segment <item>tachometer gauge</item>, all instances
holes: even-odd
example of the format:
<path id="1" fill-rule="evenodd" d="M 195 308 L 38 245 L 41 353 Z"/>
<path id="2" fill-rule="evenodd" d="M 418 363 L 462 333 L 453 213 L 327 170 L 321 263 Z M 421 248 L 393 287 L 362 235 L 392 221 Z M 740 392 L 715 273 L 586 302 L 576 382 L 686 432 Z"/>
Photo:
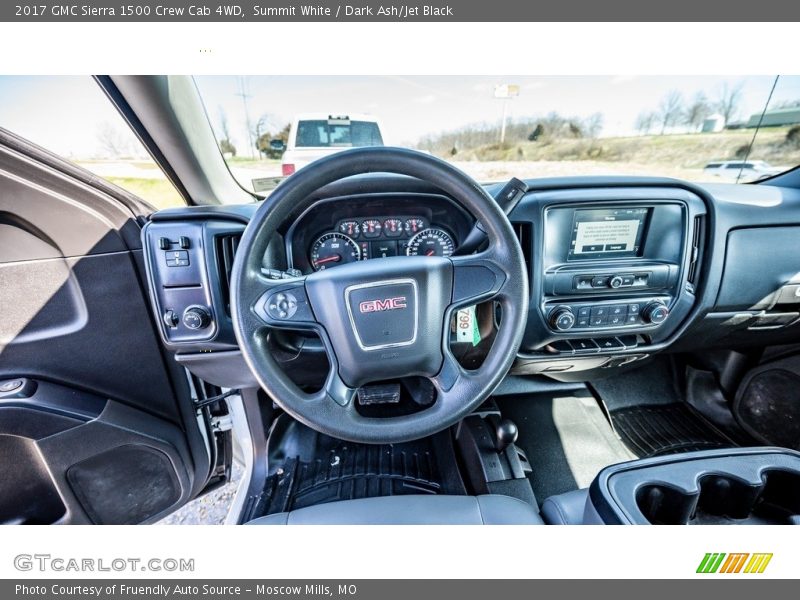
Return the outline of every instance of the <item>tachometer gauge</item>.
<path id="1" fill-rule="evenodd" d="M 370 219 L 362 222 L 361 227 L 361 231 L 364 236 L 368 238 L 375 238 L 380 236 L 382 228 L 382 224 L 380 220 L 374 219 Z"/>
<path id="2" fill-rule="evenodd" d="M 396 237 L 400 236 L 403 232 L 403 221 L 399 219 L 395 218 L 390 218 L 385 220 L 383 226 L 383 231 L 386 236 L 391 237 Z"/>
<path id="3" fill-rule="evenodd" d="M 421 231 L 409 240 L 406 252 L 408 256 L 450 256 L 454 253 L 455 245 L 451 236 L 441 229 L 429 228 Z"/>
<path id="4" fill-rule="evenodd" d="M 410 235 L 414 235 L 423 230 L 424 224 L 423 220 L 419 218 L 410 218 L 405 221 L 404 226 L 405 232 Z"/>
<path id="5" fill-rule="evenodd" d="M 360 225 L 358 221 L 344 221 L 340 223 L 339 228 L 339 232 L 348 236 L 357 237 L 359 233 Z"/>
<path id="6" fill-rule="evenodd" d="M 315 241 L 311 249 L 310 256 L 311 263 L 314 269 L 318 271 L 333 266 L 358 261 L 360 258 L 360 251 L 358 245 L 349 237 L 343 234 L 337 233 L 329 233 L 322 236 Z"/>

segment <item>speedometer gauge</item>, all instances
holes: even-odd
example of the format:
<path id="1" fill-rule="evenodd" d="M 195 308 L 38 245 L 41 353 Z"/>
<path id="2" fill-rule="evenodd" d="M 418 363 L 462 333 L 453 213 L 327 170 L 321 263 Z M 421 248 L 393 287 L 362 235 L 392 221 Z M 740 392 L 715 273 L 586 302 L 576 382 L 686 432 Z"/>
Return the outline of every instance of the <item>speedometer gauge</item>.
<path id="1" fill-rule="evenodd" d="M 450 256 L 454 253 L 455 245 L 451 236 L 443 230 L 435 228 L 428 228 L 421 231 L 409 240 L 407 250 L 407 256 Z"/>
<path id="2" fill-rule="evenodd" d="M 329 233 L 322 236 L 315 241 L 311 249 L 310 256 L 311 263 L 314 269 L 318 271 L 333 266 L 358 261 L 360 258 L 360 251 L 358 245 L 349 237 L 340 233 Z"/>

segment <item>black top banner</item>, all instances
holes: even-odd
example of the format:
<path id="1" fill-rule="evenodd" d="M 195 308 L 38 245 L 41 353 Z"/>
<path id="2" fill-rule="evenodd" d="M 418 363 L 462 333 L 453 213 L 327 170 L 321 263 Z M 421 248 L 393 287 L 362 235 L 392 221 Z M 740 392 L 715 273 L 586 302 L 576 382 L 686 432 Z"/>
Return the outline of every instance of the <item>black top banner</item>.
<path id="1" fill-rule="evenodd" d="M 739 22 L 800 21 L 800 3 L 783 0 L 760 0 L 756 3 L 740 0 L 672 0 L 668 2 L 633 0 L 463 0 L 419 2 L 377 2 L 369 0 L 350 4 L 320 0 L 314 1 L 226 0 L 94 0 L 77 2 L 42 0 L 23 1 L 5 0 L 0 4 L 0 21 L 9 22 L 241 22 L 578 22 Z M 688 42 L 682 38 L 678 43 Z"/>

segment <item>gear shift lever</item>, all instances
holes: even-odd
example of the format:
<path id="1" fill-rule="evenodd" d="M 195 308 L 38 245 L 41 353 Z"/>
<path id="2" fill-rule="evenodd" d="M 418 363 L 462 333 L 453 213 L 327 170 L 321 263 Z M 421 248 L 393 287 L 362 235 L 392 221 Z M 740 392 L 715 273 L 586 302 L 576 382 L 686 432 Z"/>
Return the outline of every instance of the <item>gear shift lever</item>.
<path id="1" fill-rule="evenodd" d="M 496 448 L 499 453 L 503 453 L 507 448 L 517 440 L 518 436 L 518 429 L 515 423 L 509 419 L 503 419 L 497 424 L 496 431 Z"/>

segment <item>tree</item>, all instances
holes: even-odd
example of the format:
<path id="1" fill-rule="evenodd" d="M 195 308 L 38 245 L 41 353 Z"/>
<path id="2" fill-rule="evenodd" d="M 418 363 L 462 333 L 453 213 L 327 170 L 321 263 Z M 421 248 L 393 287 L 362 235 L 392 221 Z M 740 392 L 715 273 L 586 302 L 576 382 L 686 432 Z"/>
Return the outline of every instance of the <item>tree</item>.
<path id="1" fill-rule="evenodd" d="M 634 125 L 635 129 L 642 135 L 646 135 L 649 134 L 658 119 L 658 115 L 651 111 L 643 111 L 638 115 Z"/>
<path id="2" fill-rule="evenodd" d="M 533 142 L 538 141 L 539 138 L 544 135 L 545 131 L 541 123 L 538 123 L 533 131 L 529 134 L 527 140 Z"/>
<path id="3" fill-rule="evenodd" d="M 672 90 L 663 98 L 659 106 L 659 121 L 661 128 L 661 135 L 664 135 L 668 127 L 672 127 L 680 122 L 684 111 L 682 95 L 676 90 Z"/>
<path id="4" fill-rule="evenodd" d="M 282 141 L 285 147 L 288 141 L 291 124 L 287 124 L 274 134 L 267 130 L 257 129 L 253 131 L 258 134 L 256 138 L 256 147 L 260 155 L 273 159 L 281 157 L 283 150 L 277 150 L 272 148 L 271 141 L 278 140 Z"/>
<path id="5" fill-rule="evenodd" d="M 584 123 L 584 129 L 587 135 L 592 138 L 598 137 L 603 128 L 604 122 L 604 117 L 602 113 L 597 112 L 589 116 Z"/>
<path id="6" fill-rule="evenodd" d="M 685 123 L 695 131 L 699 129 L 703 122 L 712 112 L 712 108 L 706 95 L 702 91 L 697 93 L 685 113 Z"/>
<path id="7" fill-rule="evenodd" d="M 743 81 L 735 85 L 723 84 L 719 91 L 716 103 L 716 109 L 725 119 L 726 124 L 732 121 L 737 115 L 740 109 L 744 84 Z"/>
<path id="8" fill-rule="evenodd" d="M 101 151 L 106 158 L 125 158 L 132 156 L 132 145 L 128 136 L 122 131 L 109 122 L 106 121 L 100 124 L 96 135 Z"/>
<path id="9" fill-rule="evenodd" d="M 219 141 L 220 151 L 224 154 L 231 154 L 234 158 L 236 155 L 236 147 L 227 139 L 223 139 Z"/>
<path id="10" fill-rule="evenodd" d="M 227 116 L 222 107 L 219 107 L 219 121 L 221 138 L 218 142 L 220 150 L 223 154 L 231 154 L 232 156 L 236 156 L 236 148 L 231 139 Z"/>

